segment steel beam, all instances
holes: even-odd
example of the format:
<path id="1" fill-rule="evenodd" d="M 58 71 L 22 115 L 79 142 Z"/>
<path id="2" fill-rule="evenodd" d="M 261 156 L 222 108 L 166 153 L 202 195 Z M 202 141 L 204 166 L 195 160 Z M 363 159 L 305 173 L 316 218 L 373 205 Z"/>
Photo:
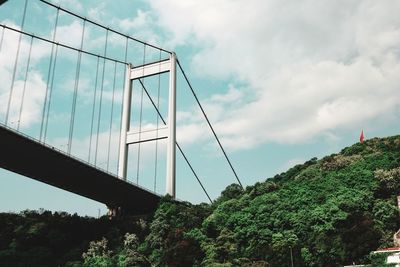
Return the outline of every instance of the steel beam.
<path id="1" fill-rule="evenodd" d="M 127 140 L 126 142 L 128 145 L 132 144 L 145 142 L 158 140 L 168 138 L 168 134 L 169 132 L 168 127 L 164 127 L 160 128 L 151 130 L 146 130 L 139 132 L 128 132 L 127 135 Z"/>
<path id="2" fill-rule="evenodd" d="M 170 69 L 170 59 L 159 61 L 152 63 L 134 67 L 131 69 L 131 73 L 130 75 L 131 79 L 136 79 L 143 78 L 168 72 Z"/>

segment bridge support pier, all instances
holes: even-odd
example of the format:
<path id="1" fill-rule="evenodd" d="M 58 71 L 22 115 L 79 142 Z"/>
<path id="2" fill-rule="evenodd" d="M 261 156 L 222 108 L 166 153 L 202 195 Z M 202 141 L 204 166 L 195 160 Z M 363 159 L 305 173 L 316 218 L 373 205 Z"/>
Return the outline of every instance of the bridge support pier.
<path id="1" fill-rule="evenodd" d="M 118 166 L 118 175 L 121 179 L 126 180 L 127 176 L 128 146 L 131 144 L 136 144 L 144 142 L 160 140 L 167 138 L 167 159 L 166 182 L 166 193 L 170 195 L 174 198 L 176 197 L 176 184 L 175 180 L 176 174 L 176 67 L 177 61 L 175 53 L 171 53 L 169 60 L 164 60 L 140 66 L 127 65 L 127 69 L 124 92 L 122 112 L 122 118 L 120 138 L 120 150 Z M 132 80 L 139 79 L 159 74 L 169 72 L 169 89 L 168 112 L 168 119 L 166 127 L 160 127 L 156 129 L 144 132 L 134 132 L 130 131 L 130 122 L 132 87 Z"/>
<path id="2" fill-rule="evenodd" d="M 108 207 L 108 216 L 110 220 L 121 216 L 123 215 L 122 210 L 122 208 L 121 207 L 115 208 Z"/>

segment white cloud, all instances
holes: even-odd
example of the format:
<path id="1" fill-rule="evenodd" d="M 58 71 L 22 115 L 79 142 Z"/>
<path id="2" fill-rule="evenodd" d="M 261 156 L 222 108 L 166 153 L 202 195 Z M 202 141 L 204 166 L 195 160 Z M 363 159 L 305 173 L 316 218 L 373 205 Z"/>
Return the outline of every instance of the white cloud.
<path id="1" fill-rule="evenodd" d="M 35 64 L 44 56 L 48 54 L 46 46 L 41 43 L 34 43 L 32 49 L 30 67 L 26 83 L 26 87 L 22 111 L 20 114 L 24 86 L 25 82 L 26 66 L 29 52 L 30 42 L 27 38 L 22 38 L 21 41 L 17 67 L 15 75 L 10 105 L 8 122 L 10 126 L 15 127 L 20 121 L 20 127 L 26 128 L 37 122 L 41 114 L 46 85 L 40 73 L 35 68 Z M 0 56 L 0 83 L 3 85 L 0 89 L 0 114 L 5 118 L 10 97 L 15 61 L 19 39 L 19 34 L 13 31 L 7 30 L 4 33 L 4 38 L 2 44 Z M 14 28 L 19 28 L 11 22 L 2 22 Z"/>
<path id="2" fill-rule="evenodd" d="M 142 11 L 144 10 L 139 9 L 138 11 L 137 9 L 137 13 L 136 17 L 130 18 L 125 18 L 121 20 L 118 21 L 119 26 L 122 30 L 127 32 L 133 30 L 146 26 L 146 24 L 150 23 L 151 19 L 149 16 L 148 12 Z"/>
<path id="3" fill-rule="evenodd" d="M 344 129 L 371 124 L 373 120 L 396 116 L 396 112 L 400 106 L 400 48 L 400 17 L 395 13 L 400 7 L 400 2 L 395 0 L 373 1 L 292 1 L 262 0 L 249 2 L 244 0 L 232 1 L 174 1 L 152 0 L 151 5 L 159 19 L 159 23 L 170 33 L 172 46 L 189 45 L 195 46 L 198 52 L 193 55 L 192 68 L 201 76 L 233 80 L 249 86 L 256 98 L 246 102 L 234 101 L 244 97 L 244 93 L 230 89 L 224 94 L 219 93 L 209 98 L 204 104 L 218 132 L 224 138 L 223 143 L 233 149 L 250 148 L 266 142 L 301 143 L 317 136 L 327 136 L 331 130 Z M 189 124 L 191 132 L 195 132 L 192 120 Z"/>
<path id="4" fill-rule="evenodd" d="M 79 21 L 73 21 L 72 23 L 60 26 L 57 27 L 56 32 L 56 42 L 58 42 L 65 45 L 71 46 L 76 48 L 80 48 L 83 30 L 83 23 Z M 86 26 L 85 31 L 86 40 L 90 37 L 90 33 Z M 52 37 L 53 35 L 55 33 L 52 33 Z"/>
<path id="5" fill-rule="evenodd" d="M 150 13 L 150 12 L 138 9 L 135 16 L 130 17 L 121 19 L 119 18 L 113 18 L 113 25 L 118 25 L 118 28 L 122 30 L 122 32 L 151 44 L 160 44 L 160 39 L 159 35 L 155 31 L 155 26 L 156 28 L 155 22 Z M 147 48 L 146 57 L 158 58 L 159 52 L 158 50 L 151 49 Z"/>
<path id="6" fill-rule="evenodd" d="M 229 91 L 225 94 L 216 94 L 211 97 L 211 101 L 219 102 L 224 103 L 231 103 L 239 100 L 244 97 L 242 92 L 236 88 L 232 87 L 232 85 L 230 85 Z"/>
<path id="7" fill-rule="evenodd" d="M 205 140 L 208 137 L 207 132 L 207 125 L 201 125 L 204 127 L 199 127 L 199 124 L 195 123 L 190 123 L 192 124 L 187 124 L 177 127 L 177 141 L 181 144 L 188 144 Z"/>
<path id="8" fill-rule="evenodd" d="M 101 2 L 101 3 L 95 6 L 96 7 L 89 8 L 88 13 L 89 18 L 99 21 L 101 21 L 102 17 L 103 19 L 106 13 L 106 4 L 105 2 Z"/>
<path id="9" fill-rule="evenodd" d="M 83 9 L 83 7 L 79 0 L 53 0 L 52 2 L 64 8 L 73 8 L 74 12 L 75 11 L 81 12 Z"/>

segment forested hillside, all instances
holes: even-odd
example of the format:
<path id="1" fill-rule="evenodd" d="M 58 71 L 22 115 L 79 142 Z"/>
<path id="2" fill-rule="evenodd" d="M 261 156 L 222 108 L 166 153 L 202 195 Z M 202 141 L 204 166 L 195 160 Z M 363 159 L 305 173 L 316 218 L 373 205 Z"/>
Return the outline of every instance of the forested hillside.
<path id="1" fill-rule="evenodd" d="M 24 212 L 20 214 L 0 214 L 0 266 L 214 266 L 291 266 L 291 253 L 294 266 L 339 266 L 345 264 L 370 262 L 370 252 L 379 248 L 392 246 L 392 236 L 400 227 L 399 211 L 396 205 L 396 197 L 400 192 L 400 136 L 380 139 L 376 138 L 344 149 L 339 153 L 318 160 L 314 158 L 285 172 L 242 190 L 235 184 L 228 186 L 214 204 L 192 205 L 188 203 L 177 203 L 165 196 L 155 214 L 144 218 L 123 217 L 110 221 L 105 217 L 98 219 L 78 217 L 62 213 L 38 212 Z"/>

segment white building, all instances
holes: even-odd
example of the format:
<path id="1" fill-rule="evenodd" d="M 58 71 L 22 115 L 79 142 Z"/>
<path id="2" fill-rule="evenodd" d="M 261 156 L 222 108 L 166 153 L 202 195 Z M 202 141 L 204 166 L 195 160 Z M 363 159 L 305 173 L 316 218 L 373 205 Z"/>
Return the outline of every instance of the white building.
<path id="1" fill-rule="evenodd" d="M 389 264 L 397 264 L 394 266 L 399 267 L 400 267 L 400 252 L 398 252 L 393 254 L 389 256 L 388 255 L 387 262 Z"/>

